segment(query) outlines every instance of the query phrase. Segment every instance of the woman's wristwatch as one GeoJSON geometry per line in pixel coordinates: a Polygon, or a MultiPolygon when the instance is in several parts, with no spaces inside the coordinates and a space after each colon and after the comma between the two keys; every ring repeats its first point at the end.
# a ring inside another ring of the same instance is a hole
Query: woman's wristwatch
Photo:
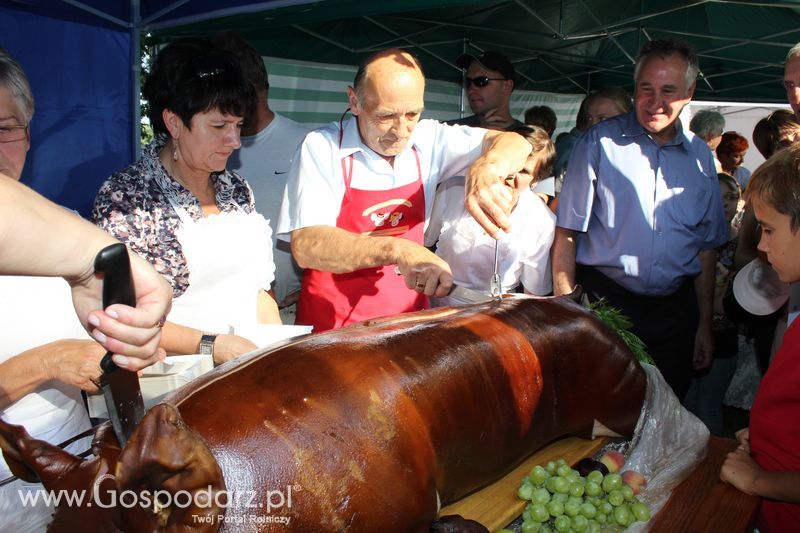
{"type": "Polygon", "coordinates": [[[215,342],[217,336],[216,334],[202,334],[200,342],[198,348],[198,353],[202,355],[210,355],[213,359],[215,342]]]}

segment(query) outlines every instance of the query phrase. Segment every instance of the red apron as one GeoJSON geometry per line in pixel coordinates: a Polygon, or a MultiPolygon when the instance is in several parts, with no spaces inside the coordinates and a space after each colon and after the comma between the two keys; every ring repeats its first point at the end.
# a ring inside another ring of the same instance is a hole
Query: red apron
{"type": "MultiPolygon", "coordinates": [[[[305,269],[297,309],[296,324],[313,325],[313,332],[325,331],[363,320],[420,310],[428,307],[428,301],[426,296],[406,287],[403,276],[396,274],[394,264],[377,268],[362,269],[351,273],[337,274],[310,269],[305,269]]],[[[354,233],[400,237],[422,245],[425,216],[424,192],[419,157],[416,148],[412,146],[418,172],[417,180],[409,184],[388,190],[363,190],[350,187],[354,158],[352,154],[341,161],[345,187],[345,192],[335,227],[354,233]]],[[[342,134],[340,129],[340,147],[342,134]]]]}

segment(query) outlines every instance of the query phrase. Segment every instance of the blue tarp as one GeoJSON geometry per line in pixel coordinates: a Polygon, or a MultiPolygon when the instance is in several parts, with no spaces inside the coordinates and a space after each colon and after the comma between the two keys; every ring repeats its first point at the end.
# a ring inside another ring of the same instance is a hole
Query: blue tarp
{"type": "Polygon", "coordinates": [[[126,32],[9,9],[0,9],[0,44],[21,64],[30,81],[36,104],[36,110],[31,125],[31,146],[22,181],[54,201],[88,216],[96,190],[105,178],[133,161],[130,34],[126,32]]]}
{"type": "Polygon", "coordinates": [[[97,189],[110,174],[130,164],[135,158],[135,135],[133,102],[137,102],[133,63],[140,55],[131,53],[133,28],[138,32],[154,27],[193,22],[223,15],[304,3],[310,0],[231,0],[221,3],[216,0],[85,0],[75,3],[58,0],[34,0],[23,2],[0,0],[0,44],[21,64],[29,79],[36,103],[36,110],[31,126],[32,143],[22,181],[52,200],[88,216],[97,189]],[[135,16],[133,6],[138,6],[139,15],[135,16]]]}

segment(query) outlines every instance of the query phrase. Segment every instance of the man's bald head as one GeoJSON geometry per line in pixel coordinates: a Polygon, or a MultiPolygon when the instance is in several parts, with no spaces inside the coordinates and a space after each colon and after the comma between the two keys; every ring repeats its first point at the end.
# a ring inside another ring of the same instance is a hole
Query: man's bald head
{"type": "Polygon", "coordinates": [[[374,54],[365,60],[359,68],[353,87],[348,87],[348,98],[352,113],[357,116],[359,130],[362,140],[368,147],[388,160],[393,162],[393,157],[404,150],[414,128],[419,120],[424,107],[424,75],[419,63],[414,56],[400,49],[389,49],[374,54]]]}
{"type": "Polygon", "coordinates": [[[364,59],[359,66],[354,81],[353,86],[359,98],[363,100],[366,95],[364,93],[365,82],[372,77],[374,69],[370,67],[376,63],[379,67],[387,68],[393,65],[401,69],[409,69],[418,71],[424,80],[424,73],[420,62],[414,55],[402,49],[396,48],[392,48],[376,52],[364,59]]]}

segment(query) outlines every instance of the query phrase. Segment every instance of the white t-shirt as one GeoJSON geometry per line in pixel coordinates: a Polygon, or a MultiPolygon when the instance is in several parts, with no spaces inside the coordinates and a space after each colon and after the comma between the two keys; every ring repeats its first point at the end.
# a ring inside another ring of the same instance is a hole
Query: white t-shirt
{"type": "Polygon", "coordinates": [[[308,128],[276,113],[273,119],[267,127],[255,135],[241,137],[242,147],[229,158],[227,168],[233,170],[246,179],[252,189],[257,211],[267,218],[272,230],[273,254],[276,269],[274,291],[278,304],[289,294],[299,289],[302,271],[292,259],[290,250],[284,246],[278,249],[276,233],[277,222],[292,159],[297,149],[308,131],[308,128]]]}
{"type": "MultiPolygon", "coordinates": [[[[0,276],[0,322],[3,328],[3,339],[0,345],[0,363],[31,348],[62,339],[89,339],[88,335],[78,320],[72,302],[71,292],[67,283],[60,278],[13,276],[0,276]]],[[[88,429],[91,425],[79,389],[52,380],[0,411],[3,420],[11,424],[22,425],[31,436],[56,445],[88,429]]],[[[41,490],[41,485],[28,483],[18,480],[0,489],[0,514],[4,528],[17,531],[30,530],[48,522],[50,510],[44,505],[23,507],[17,491],[41,490]]],[[[89,448],[91,436],[65,447],[69,452],[78,453],[89,448]]],[[[5,462],[0,457],[0,481],[12,475],[5,462]]]]}
{"type": "MultiPolygon", "coordinates": [[[[447,181],[439,188],[429,228],[426,234],[426,245],[431,246],[438,242],[436,253],[450,265],[456,285],[490,295],[490,281],[494,271],[495,240],[487,234],[469,214],[464,206],[464,177],[458,177],[447,181]]],[[[554,238],[555,216],[536,193],[527,188],[520,196],[517,206],[511,214],[512,230],[499,241],[499,260],[498,271],[503,292],[509,292],[521,283],[528,292],[535,295],[547,295],[551,290],[550,249],[554,238]]],[[[463,303],[452,297],[430,299],[433,306],[449,305],[463,303]]]]}
{"type": "Polygon", "coordinates": [[[417,124],[404,151],[394,158],[394,167],[361,142],[355,117],[344,121],[341,149],[339,143],[339,122],[334,122],[309,133],[304,140],[291,168],[277,229],[280,239],[290,240],[289,233],[295,229],[318,225],[335,226],[345,190],[341,161],[352,153],[353,159],[351,187],[364,190],[388,190],[416,181],[418,177],[417,163],[412,146],[416,148],[420,162],[420,171],[424,189],[427,221],[430,216],[437,184],[452,176],[463,174],[468,166],[480,155],[482,142],[487,130],[465,126],[449,126],[434,120],[424,119],[417,124]]]}

